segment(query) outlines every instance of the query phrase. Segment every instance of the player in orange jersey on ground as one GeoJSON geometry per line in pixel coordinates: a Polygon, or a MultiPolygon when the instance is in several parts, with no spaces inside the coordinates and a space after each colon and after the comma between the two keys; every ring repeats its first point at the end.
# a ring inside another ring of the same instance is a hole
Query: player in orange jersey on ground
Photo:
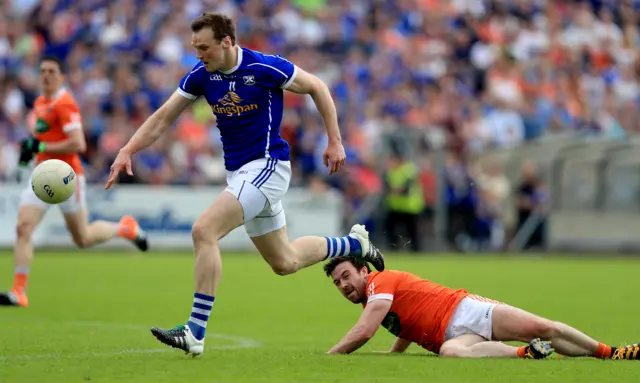
{"type": "MultiPolygon", "coordinates": [[[[64,77],[62,64],[56,57],[46,57],[40,63],[40,82],[43,94],[35,100],[34,110],[36,121],[32,137],[23,141],[21,145],[20,163],[25,166],[36,156],[36,164],[49,159],[58,159],[66,162],[75,170],[77,183],[76,191],[69,199],[59,205],[73,240],[78,247],[85,248],[107,241],[115,237],[122,237],[132,241],[143,251],[148,250],[146,236],[134,218],[129,216],[123,217],[119,223],[99,221],[89,224],[86,206],[86,183],[79,153],[84,151],[87,146],[82,128],[82,118],[77,104],[71,94],[63,88],[64,77]]],[[[26,292],[29,269],[33,260],[33,251],[31,243],[32,234],[50,206],[37,198],[32,189],[29,182],[22,194],[20,203],[14,252],[15,267],[13,288],[9,292],[0,294],[0,305],[28,307],[28,300],[26,292]]]]}
{"type": "Polygon", "coordinates": [[[363,305],[364,310],[358,322],[329,353],[334,354],[351,353],[365,344],[381,325],[398,338],[388,352],[403,353],[413,342],[444,357],[474,358],[489,357],[542,359],[554,351],[565,356],[591,356],[603,359],[640,359],[640,347],[637,343],[615,348],[599,342],[565,324],[543,318],[509,305],[471,294],[463,289],[455,290],[420,278],[408,272],[390,270],[371,272],[367,264],[360,259],[349,257],[335,257],[324,266],[325,273],[332,278],[334,284],[347,299],[354,303],[363,305]],[[501,343],[503,341],[522,341],[529,345],[517,347],[501,343]]]}

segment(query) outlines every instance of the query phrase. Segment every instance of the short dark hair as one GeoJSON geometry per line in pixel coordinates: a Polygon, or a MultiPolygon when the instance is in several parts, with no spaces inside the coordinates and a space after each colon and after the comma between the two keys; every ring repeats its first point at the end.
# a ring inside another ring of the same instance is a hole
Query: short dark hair
{"type": "Polygon", "coordinates": [[[66,69],[65,68],[63,61],[58,57],[53,55],[46,55],[42,57],[40,61],[41,63],[46,62],[53,62],[57,64],[61,73],[64,74],[66,69]]]}
{"type": "Polygon", "coordinates": [[[359,271],[362,267],[366,267],[368,272],[372,272],[367,262],[360,257],[346,256],[338,256],[333,258],[329,262],[325,264],[323,269],[327,276],[330,276],[331,274],[338,265],[342,263],[347,262],[351,263],[359,271]]]}
{"type": "Polygon", "coordinates": [[[208,26],[213,32],[214,38],[219,41],[229,36],[234,46],[236,42],[236,30],[234,21],[229,17],[222,14],[211,12],[204,12],[191,23],[191,28],[192,32],[196,33],[208,26]]]}

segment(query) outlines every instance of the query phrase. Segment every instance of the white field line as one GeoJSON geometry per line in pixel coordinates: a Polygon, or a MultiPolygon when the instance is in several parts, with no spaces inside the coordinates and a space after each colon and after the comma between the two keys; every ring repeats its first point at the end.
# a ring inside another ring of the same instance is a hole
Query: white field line
{"type": "MultiPolygon", "coordinates": [[[[169,352],[180,352],[180,350],[174,349],[167,346],[162,348],[146,349],[124,349],[119,351],[107,352],[91,352],[75,354],[46,354],[26,355],[4,356],[0,355],[0,361],[15,360],[48,359],[61,359],[95,357],[108,357],[121,355],[140,354],[151,354],[169,352]]],[[[82,327],[93,327],[138,330],[149,330],[148,326],[136,324],[126,324],[105,322],[89,321],[53,321],[34,319],[0,318],[0,323],[19,323],[30,322],[49,323],[53,325],[66,325],[82,327]]],[[[208,344],[204,350],[229,350],[262,347],[261,343],[252,339],[217,333],[207,333],[208,344]],[[220,339],[230,341],[234,344],[224,345],[211,344],[211,339],[220,339]]]]}

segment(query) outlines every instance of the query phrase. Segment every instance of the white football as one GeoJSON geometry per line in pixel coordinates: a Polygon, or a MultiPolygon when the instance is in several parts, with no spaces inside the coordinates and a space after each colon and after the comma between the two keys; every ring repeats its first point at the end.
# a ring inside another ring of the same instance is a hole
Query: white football
{"type": "Polygon", "coordinates": [[[44,202],[51,204],[59,204],[69,199],[76,190],[76,176],[75,172],[70,165],[63,161],[55,159],[50,159],[43,162],[36,166],[32,175],[31,180],[32,189],[37,197],[44,202]]]}

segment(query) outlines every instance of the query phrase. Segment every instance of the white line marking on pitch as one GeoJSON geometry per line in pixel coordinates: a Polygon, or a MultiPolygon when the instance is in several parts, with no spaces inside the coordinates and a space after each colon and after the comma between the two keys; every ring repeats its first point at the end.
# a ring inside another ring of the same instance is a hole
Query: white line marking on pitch
{"type": "MultiPolygon", "coordinates": [[[[119,351],[107,352],[91,352],[79,354],[59,355],[53,354],[31,355],[0,356],[0,361],[20,359],[59,359],[74,358],[97,357],[106,357],[122,355],[141,354],[150,354],[180,351],[167,347],[163,348],[149,349],[127,349],[119,351]]],[[[0,322],[11,323],[38,322],[45,322],[55,324],[63,324],[74,326],[101,327],[108,327],[120,329],[148,330],[148,326],[133,324],[124,324],[105,322],[83,321],[52,321],[27,318],[21,319],[0,319],[0,322]]],[[[207,345],[204,350],[229,350],[262,347],[261,343],[252,339],[217,333],[208,333],[206,338],[222,339],[234,342],[236,344],[224,345],[207,345]]]]}

